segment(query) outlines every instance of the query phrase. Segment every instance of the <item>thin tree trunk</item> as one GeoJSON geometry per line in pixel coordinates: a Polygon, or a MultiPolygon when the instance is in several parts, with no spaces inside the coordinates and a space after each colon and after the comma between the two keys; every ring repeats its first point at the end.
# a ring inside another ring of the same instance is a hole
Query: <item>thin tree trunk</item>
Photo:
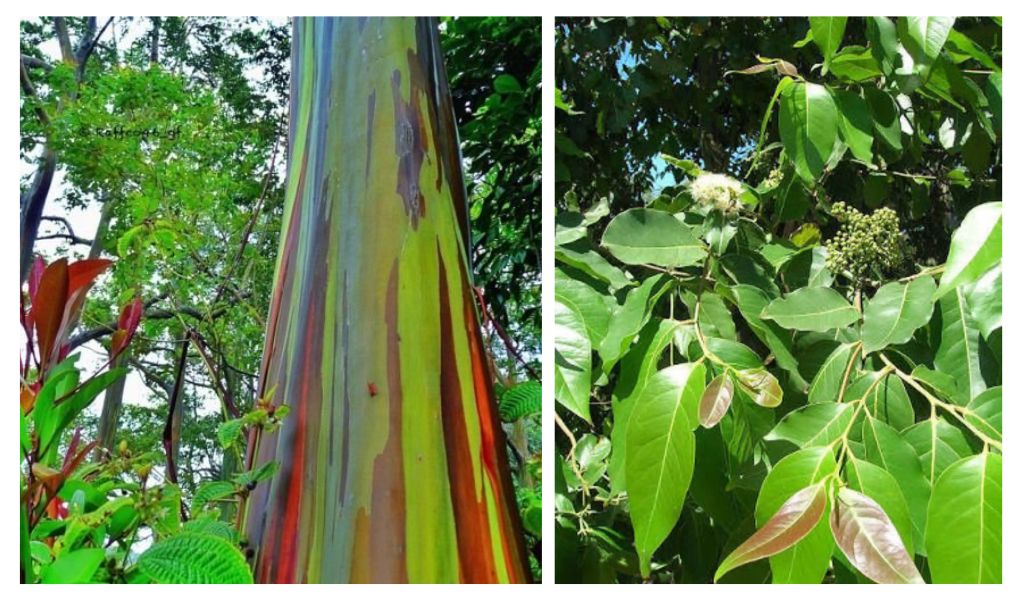
{"type": "Polygon", "coordinates": [[[261,395],[275,389],[272,402],[288,404],[292,410],[281,429],[250,444],[249,465],[279,460],[280,472],[250,495],[246,523],[249,541],[256,550],[255,575],[260,582],[523,582],[529,577],[516,504],[469,276],[466,201],[452,105],[434,19],[302,19],[294,20],[290,144],[285,213],[261,375],[261,395]]]}
{"type": "Polygon", "coordinates": [[[159,64],[160,33],[161,19],[160,17],[151,17],[152,27],[150,42],[150,51],[149,58],[150,66],[155,66],[159,64]]]}
{"type": "MultiPolygon", "coordinates": [[[[99,424],[99,448],[113,451],[116,443],[115,437],[122,407],[126,376],[121,376],[108,387],[105,393],[99,424]]],[[[127,365],[127,351],[116,358],[112,367],[118,367],[127,365]]]]}

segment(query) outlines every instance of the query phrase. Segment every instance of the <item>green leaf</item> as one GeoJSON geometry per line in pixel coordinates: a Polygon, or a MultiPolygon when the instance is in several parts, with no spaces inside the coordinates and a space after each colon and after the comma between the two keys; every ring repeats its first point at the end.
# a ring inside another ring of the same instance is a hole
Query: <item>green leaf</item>
{"type": "Polygon", "coordinates": [[[72,584],[89,583],[105,558],[105,553],[103,549],[85,548],[65,552],[53,562],[43,567],[40,574],[41,582],[45,584],[72,584]]]}
{"type": "Polygon", "coordinates": [[[218,425],[217,432],[218,441],[222,448],[228,448],[236,442],[241,434],[243,426],[243,419],[230,419],[218,425]]]}
{"type": "Polygon", "coordinates": [[[607,283],[614,291],[630,285],[631,281],[621,270],[611,264],[600,254],[594,250],[589,240],[581,239],[568,244],[558,246],[555,252],[556,260],[562,263],[575,268],[589,275],[607,283]]]}
{"type": "Polygon", "coordinates": [[[763,367],[762,361],[756,353],[744,344],[730,340],[709,337],[705,339],[705,344],[710,352],[724,363],[737,370],[759,369],[763,367]]]}
{"type": "Polygon", "coordinates": [[[693,430],[697,425],[696,415],[701,394],[704,388],[704,369],[703,365],[681,364],[661,370],[651,378],[640,397],[627,433],[626,486],[630,501],[630,516],[635,532],[635,541],[642,575],[649,575],[651,557],[671,531],[679,517],[693,472],[695,445],[693,430]]]}
{"type": "Polygon", "coordinates": [[[936,369],[951,376],[955,379],[961,404],[980,393],[987,387],[981,372],[980,353],[981,335],[968,311],[962,288],[956,288],[953,294],[942,297],[938,302],[941,315],[941,330],[939,347],[935,354],[934,365],[936,369]]]}
{"type": "Polygon", "coordinates": [[[608,466],[607,460],[611,452],[611,444],[608,438],[596,436],[588,433],[582,436],[578,441],[574,451],[574,457],[579,466],[583,478],[583,482],[575,481],[576,477],[572,470],[567,471],[568,484],[573,488],[581,487],[585,483],[587,487],[595,485],[606,473],[608,466]]]}
{"type": "Polygon", "coordinates": [[[650,317],[654,304],[672,285],[672,281],[669,277],[658,275],[647,278],[637,287],[628,292],[622,306],[613,311],[607,334],[598,348],[604,373],[610,373],[613,367],[628,349],[637,334],[644,326],[650,317]]]}
{"type": "Polygon", "coordinates": [[[555,397],[558,403],[588,422],[591,421],[589,403],[592,364],[592,350],[583,319],[579,312],[557,300],[554,307],[555,381],[555,397]]]}
{"type": "Polygon", "coordinates": [[[869,163],[873,161],[872,145],[874,138],[874,128],[867,102],[857,94],[844,90],[833,90],[838,109],[840,130],[843,140],[857,159],[869,163]]]}
{"type": "Polygon", "coordinates": [[[847,17],[809,17],[810,29],[815,43],[821,51],[824,59],[822,74],[827,74],[833,56],[841,45],[846,26],[847,17]]]}
{"type": "Polygon", "coordinates": [[[1001,559],[1002,553],[1002,457],[990,451],[955,462],[938,479],[928,507],[928,525],[925,536],[929,567],[934,583],[1002,583],[1001,559]]]}
{"type": "Polygon", "coordinates": [[[899,51],[899,43],[897,29],[894,23],[888,17],[867,17],[867,36],[869,40],[871,51],[882,71],[887,76],[891,76],[900,60],[899,51]]]}
{"type": "Polygon", "coordinates": [[[877,60],[872,51],[861,46],[847,46],[834,56],[830,65],[830,72],[835,76],[846,81],[856,83],[865,82],[880,77],[882,73],[877,60]]]}
{"type": "Polygon", "coordinates": [[[865,306],[862,333],[865,353],[881,350],[888,346],[901,344],[910,340],[916,330],[928,324],[931,318],[934,308],[933,294],[936,286],[930,276],[917,278],[907,283],[891,282],[881,287],[865,306]]]}
{"type": "Polygon", "coordinates": [[[856,412],[852,404],[828,402],[803,406],[787,414],[764,439],[768,441],[783,440],[789,441],[799,447],[824,446],[830,445],[845,433],[856,412]]]}
{"type": "Polygon", "coordinates": [[[910,555],[914,556],[914,531],[906,501],[896,479],[885,470],[869,462],[850,456],[847,460],[844,470],[849,487],[870,497],[878,503],[891,520],[897,531],[904,547],[910,555]]]}
{"type": "Polygon", "coordinates": [[[831,520],[833,535],[839,547],[850,562],[862,573],[876,583],[925,583],[917,569],[911,556],[901,542],[898,532],[883,508],[869,496],[848,488],[841,488],[836,499],[831,520]]]}
{"type": "Polygon", "coordinates": [[[239,490],[234,483],[226,481],[208,481],[199,485],[193,497],[192,508],[193,512],[197,512],[205,508],[206,504],[232,496],[239,490]]]}
{"type": "Polygon", "coordinates": [[[698,323],[704,336],[715,337],[731,340],[736,339],[737,335],[735,324],[732,318],[732,314],[720,296],[712,292],[706,292],[700,295],[700,312],[698,316],[698,323]]]}
{"type": "Polygon", "coordinates": [[[817,528],[828,506],[827,488],[823,481],[800,490],[787,499],[774,515],[750,537],[730,553],[722,562],[715,574],[714,580],[717,581],[728,572],[738,567],[760,559],[775,555],[792,547],[817,528]]]}
{"type": "Polygon", "coordinates": [[[494,90],[500,94],[518,93],[522,92],[522,88],[517,80],[514,76],[504,73],[496,77],[494,81],[494,90]]]}
{"type": "Polygon", "coordinates": [[[643,328],[634,344],[622,360],[613,394],[612,410],[614,419],[611,437],[613,450],[610,462],[609,473],[613,493],[625,492],[625,462],[629,424],[632,419],[637,400],[651,378],[657,371],[659,362],[665,348],[672,342],[672,338],[681,327],[679,322],[665,319],[657,322],[652,322],[643,328]]]}
{"type": "Polygon", "coordinates": [[[140,571],[158,583],[167,584],[240,584],[253,583],[253,578],[245,558],[237,548],[223,538],[195,533],[184,533],[156,543],[144,552],[139,558],[138,564],[140,571]]]}
{"type": "Polygon", "coordinates": [[[809,83],[797,83],[783,90],[780,100],[780,135],[787,155],[793,163],[798,174],[809,183],[817,179],[832,153],[838,134],[838,116],[835,104],[827,89],[821,85],[809,83]]]}
{"type": "Polygon", "coordinates": [[[573,278],[560,268],[555,268],[555,298],[564,304],[573,307],[583,319],[592,346],[597,348],[607,333],[611,316],[611,310],[615,305],[614,298],[599,291],[586,282],[573,278]]]}
{"type": "Polygon", "coordinates": [[[965,420],[978,432],[997,442],[1002,442],[1002,395],[1001,386],[996,386],[983,391],[971,400],[964,415],[965,420]]]}
{"type": "MultiPolygon", "coordinates": [[[[755,508],[755,519],[758,527],[763,527],[794,494],[807,487],[818,483],[835,472],[836,466],[831,447],[814,447],[797,451],[782,458],[767,475],[760,489],[755,508]]],[[[794,545],[770,558],[774,583],[820,583],[828,569],[834,545],[827,518],[820,518],[814,528],[794,545]]]]}
{"type": "Polygon", "coordinates": [[[933,484],[947,468],[958,460],[972,454],[971,448],[963,432],[949,423],[943,418],[936,416],[916,424],[901,433],[902,437],[910,443],[918,455],[928,481],[933,484]]]}
{"type": "Polygon", "coordinates": [[[706,256],[706,250],[690,228],[668,212],[641,208],[634,208],[623,212],[612,219],[605,231],[601,243],[614,256],[626,264],[651,264],[666,267],[683,267],[697,264],[706,256]]]}
{"type": "Polygon", "coordinates": [[[701,396],[699,408],[699,421],[702,426],[709,429],[714,427],[723,417],[731,404],[734,391],[734,385],[727,373],[722,373],[714,378],[701,396]]]}
{"type": "Polygon", "coordinates": [[[869,415],[864,418],[862,436],[866,456],[868,460],[889,472],[898,482],[906,500],[915,532],[915,541],[923,538],[928,501],[931,491],[929,483],[924,474],[917,454],[913,447],[901,437],[895,429],[880,420],[869,415]]]}
{"type": "Polygon", "coordinates": [[[958,286],[973,283],[1001,260],[1002,242],[1002,202],[990,202],[972,208],[953,235],[945,268],[938,289],[934,294],[937,300],[958,286]]]}
{"type": "Polygon", "coordinates": [[[751,285],[742,284],[731,287],[732,295],[740,312],[758,338],[762,340],[775,356],[777,363],[792,374],[798,374],[798,363],[792,352],[792,334],[773,321],[766,321],[761,319],[760,315],[771,299],[765,292],[751,285]]]}
{"type": "Polygon", "coordinates": [[[863,92],[870,110],[877,138],[894,151],[899,152],[903,150],[902,133],[900,122],[900,110],[893,97],[887,92],[870,87],[866,87],[863,92]]]}
{"type": "Polygon", "coordinates": [[[914,410],[902,381],[896,374],[877,371],[870,371],[858,377],[848,388],[846,394],[846,401],[862,399],[869,414],[898,430],[911,426],[914,422],[914,410]],[[875,383],[880,377],[884,377],[883,382],[875,383]]]}
{"type": "Polygon", "coordinates": [[[800,288],[784,298],[774,300],[765,307],[761,313],[761,318],[772,320],[784,327],[797,330],[822,332],[847,326],[856,321],[860,315],[856,309],[849,302],[833,289],[825,287],[800,288]]]}
{"type": "Polygon", "coordinates": [[[542,407],[542,392],[540,382],[530,380],[520,383],[504,392],[499,403],[499,413],[503,422],[512,423],[526,417],[541,413],[542,407]]]}
{"type": "Polygon", "coordinates": [[[844,381],[853,378],[848,372],[849,363],[857,346],[856,343],[840,344],[825,360],[812,381],[808,393],[808,403],[839,402],[839,393],[844,381]]]}
{"type": "Polygon", "coordinates": [[[901,17],[898,22],[898,30],[900,39],[914,61],[914,69],[923,79],[929,70],[941,51],[954,24],[955,17],[901,17]]]}

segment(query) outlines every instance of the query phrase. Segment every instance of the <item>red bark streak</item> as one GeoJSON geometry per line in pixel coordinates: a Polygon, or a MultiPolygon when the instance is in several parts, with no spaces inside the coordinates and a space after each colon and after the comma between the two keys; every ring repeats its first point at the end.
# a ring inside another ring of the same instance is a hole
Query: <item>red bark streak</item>
{"type": "Polygon", "coordinates": [[[461,390],[458,368],[455,353],[453,318],[450,305],[446,269],[438,247],[440,302],[440,348],[441,406],[450,488],[457,535],[461,582],[484,583],[497,581],[485,500],[477,501],[477,490],[461,390]]]}

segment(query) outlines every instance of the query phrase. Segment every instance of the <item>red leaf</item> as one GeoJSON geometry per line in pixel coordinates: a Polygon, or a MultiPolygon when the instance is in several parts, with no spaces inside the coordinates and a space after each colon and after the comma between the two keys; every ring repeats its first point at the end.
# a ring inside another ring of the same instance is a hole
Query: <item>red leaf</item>
{"type": "Polygon", "coordinates": [[[68,292],[69,296],[73,294],[80,289],[91,285],[98,276],[109,267],[112,261],[107,259],[88,259],[73,263],[68,268],[69,285],[68,292]]]}
{"type": "Polygon", "coordinates": [[[47,266],[41,257],[37,255],[33,263],[28,280],[29,292],[29,298],[34,302],[35,297],[44,271],[47,266]]]}
{"type": "Polygon", "coordinates": [[[143,308],[143,304],[140,297],[136,297],[122,309],[118,323],[118,327],[127,331],[129,338],[133,335],[138,326],[141,319],[143,308]]]}
{"type": "Polygon", "coordinates": [[[40,373],[44,372],[52,355],[63,318],[65,306],[67,301],[69,284],[67,263],[66,259],[61,259],[47,266],[41,277],[36,296],[31,307],[31,315],[34,322],[37,334],[40,353],[40,373]]]}
{"type": "Polygon", "coordinates": [[[111,356],[117,356],[129,344],[137,329],[140,322],[143,309],[143,305],[141,298],[137,297],[124,307],[121,312],[118,321],[118,330],[113,334],[111,345],[111,356]]]}

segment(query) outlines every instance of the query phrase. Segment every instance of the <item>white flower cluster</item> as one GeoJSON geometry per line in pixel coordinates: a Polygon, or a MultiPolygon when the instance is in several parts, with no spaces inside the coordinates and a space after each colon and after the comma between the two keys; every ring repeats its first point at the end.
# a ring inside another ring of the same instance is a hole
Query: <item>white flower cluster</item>
{"type": "Polygon", "coordinates": [[[735,212],[739,206],[739,198],[744,189],[740,182],[726,175],[711,173],[702,173],[689,184],[690,194],[697,203],[713,207],[724,213],[735,212]]]}

